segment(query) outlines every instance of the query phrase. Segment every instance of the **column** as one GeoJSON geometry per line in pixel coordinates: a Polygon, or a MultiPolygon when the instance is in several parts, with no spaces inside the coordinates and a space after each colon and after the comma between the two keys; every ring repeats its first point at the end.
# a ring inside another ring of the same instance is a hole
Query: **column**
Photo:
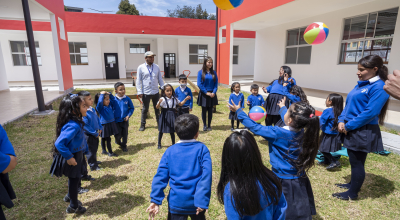
{"type": "Polygon", "coordinates": [[[6,71],[4,59],[2,51],[1,42],[0,43],[0,91],[9,90],[8,81],[6,71]]]}
{"type": "Polygon", "coordinates": [[[160,69],[160,71],[164,71],[164,52],[163,47],[164,49],[163,42],[163,38],[157,38],[157,51],[156,53],[157,63],[160,69]]]}
{"type": "Polygon", "coordinates": [[[126,79],[126,64],[125,45],[125,41],[124,37],[118,37],[117,39],[118,47],[118,51],[119,73],[120,79],[126,79]]]}
{"type": "Polygon", "coordinates": [[[59,87],[59,91],[61,92],[64,91],[64,86],[62,68],[61,64],[60,51],[59,43],[58,39],[57,22],[56,16],[54,14],[50,14],[51,28],[53,44],[55,61],[56,67],[56,72],[58,80],[59,87]]]}

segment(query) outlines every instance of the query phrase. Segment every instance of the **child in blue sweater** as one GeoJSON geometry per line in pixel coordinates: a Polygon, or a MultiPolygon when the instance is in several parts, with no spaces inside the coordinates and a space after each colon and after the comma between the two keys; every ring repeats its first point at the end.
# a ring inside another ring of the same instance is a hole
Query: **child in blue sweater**
{"type": "Polygon", "coordinates": [[[151,219],[159,212],[159,206],[164,198],[164,190],[169,183],[170,189],[168,197],[168,219],[185,219],[189,216],[194,220],[201,220],[205,219],[205,212],[208,208],[211,194],[212,172],[212,164],[209,150],[202,142],[196,141],[199,134],[199,120],[197,116],[190,114],[183,114],[176,119],[175,128],[177,134],[180,140],[177,144],[173,145],[167,149],[162,157],[156,174],[153,179],[151,196],[151,203],[147,210],[151,219]]]}
{"type": "Polygon", "coordinates": [[[8,208],[12,208],[14,205],[12,201],[16,196],[12,186],[9,180],[8,173],[16,167],[17,163],[17,158],[13,147],[8,137],[6,132],[0,124],[0,196],[0,219],[6,219],[2,209],[2,205],[8,208]]]}
{"type": "Polygon", "coordinates": [[[252,134],[245,130],[239,132],[234,132],[226,139],[223,148],[222,155],[221,174],[217,189],[217,195],[220,202],[224,205],[227,218],[231,219],[246,220],[244,219],[265,220],[275,219],[284,220],[286,212],[287,206],[286,200],[282,192],[282,187],[280,182],[276,175],[264,165],[257,143],[252,134]]]}
{"type": "Polygon", "coordinates": [[[95,109],[92,106],[94,102],[91,95],[89,91],[82,91],[77,94],[82,97],[87,107],[88,107],[86,116],[82,118],[84,123],[85,123],[84,127],[84,131],[86,138],[89,150],[88,155],[86,155],[89,166],[92,171],[100,170],[99,166],[98,166],[101,162],[97,160],[97,154],[99,143],[99,139],[101,132],[103,128],[101,124],[98,116],[95,109]]]}
{"type": "Polygon", "coordinates": [[[180,76],[179,74],[179,81],[180,85],[179,87],[175,89],[175,94],[180,103],[181,102],[188,96],[189,96],[192,98],[186,102],[183,106],[179,107],[178,108],[178,116],[189,112],[192,111],[193,105],[193,95],[191,90],[188,86],[187,88],[187,77],[185,74],[181,74],[180,76]]]}
{"type": "Polygon", "coordinates": [[[68,177],[68,193],[66,197],[68,197],[70,204],[66,210],[67,213],[72,213],[81,214],[85,212],[87,208],[81,207],[82,203],[78,199],[78,188],[79,188],[84,157],[84,153],[88,153],[88,147],[85,139],[83,127],[84,123],[82,117],[86,116],[87,107],[84,101],[78,95],[71,98],[68,96],[61,101],[59,111],[57,118],[56,131],[56,140],[53,147],[53,162],[49,173],[58,177],[64,175],[68,177]]]}
{"type": "Polygon", "coordinates": [[[120,111],[121,111],[117,101],[116,101],[114,96],[110,93],[105,91],[101,91],[103,92],[96,94],[95,99],[96,110],[100,117],[100,121],[103,129],[100,135],[101,137],[102,154],[107,154],[111,157],[117,157],[117,154],[113,153],[111,145],[111,135],[117,135],[119,132],[118,128],[115,122],[115,117],[121,115],[120,111]],[[106,150],[107,145],[108,154],[106,150]]]}
{"type": "Polygon", "coordinates": [[[251,110],[252,107],[257,106],[264,106],[264,101],[263,97],[259,94],[259,86],[256,84],[252,84],[250,89],[252,94],[248,96],[247,101],[247,105],[249,106],[249,110],[251,110]]]}
{"type": "Polygon", "coordinates": [[[283,127],[271,126],[263,126],[255,122],[248,117],[239,106],[231,103],[230,109],[237,112],[238,118],[248,129],[256,135],[262,136],[269,142],[270,162],[272,166],[272,170],[278,177],[282,185],[282,190],[288,205],[286,212],[286,220],[302,219],[307,220],[311,219],[316,213],[314,198],[311,185],[306,172],[313,166],[318,151],[319,129],[319,119],[315,114],[314,108],[305,102],[298,102],[291,105],[285,115],[281,115],[287,126],[283,127]]]}
{"type": "Polygon", "coordinates": [[[114,86],[116,95],[115,96],[121,114],[116,117],[116,124],[118,128],[118,133],[115,137],[115,142],[121,147],[122,151],[126,152],[128,151],[127,147],[128,131],[129,123],[129,119],[132,115],[134,111],[134,106],[131,99],[125,95],[125,87],[123,83],[121,82],[117,82],[114,86]]]}
{"type": "MultiPolygon", "coordinates": [[[[283,93],[285,97],[279,102],[278,101],[278,105],[280,108],[279,113],[281,116],[283,111],[283,115],[286,113],[287,109],[286,104],[286,100],[289,99],[289,106],[294,103],[302,101],[309,103],[307,99],[307,97],[301,87],[296,85],[292,86],[289,94],[288,87],[289,89],[288,83],[284,83],[283,86],[283,93]]],[[[274,125],[280,127],[284,127],[285,125],[283,118],[282,118],[274,125]]]]}
{"type": "MultiPolygon", "coordinates": [[[[244,96],[240,91],[240,85],[238,82],[234,82],[231,86],[231,94],[229,98],[229,103],[233,102],[234,103],[237,105],[241,104],[240,105],[243,110],[244,108],[244,96]]],[[[239,129],[239,125],[240,123],[237,117],[235,112],[230,111],[229,118],[230,120],[231,118],[231,131],[235,130],[234,129],[234,122],[236,119],[237,123],[237,129],[239,129]]]]}
{"type": "Polygon", "coordinates": [[[340,135],[338,131],[338,118],[343,110],[343,98],[340,94],[332,93],[327,97],[326,101],[326,105],[327,109],[325,109],[320,117],[320,125],[322,133],[321,133],[319,150],[324,156],[324,161],[318,164],[321,165],[329,165],[325,168],[328,170],[341,166],[340,162],[335,159],[331,154],[331,152],[335,152],[341,149],[342,144],[341,142],[340,135]]]}

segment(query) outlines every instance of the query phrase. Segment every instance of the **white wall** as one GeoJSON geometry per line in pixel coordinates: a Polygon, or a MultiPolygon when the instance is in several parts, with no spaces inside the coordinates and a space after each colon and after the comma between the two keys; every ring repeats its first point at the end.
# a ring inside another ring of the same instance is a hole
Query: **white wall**
{"type": "Polygon", "coordinates": [[[68,38],[69,42],[86,42],[88,53],[88,65],[71,65],[73,79],[101,79],[105,78],[103,61],[103,54],[102,56],[100,37],[98,36],[77,36],[72,34],[68,34],[68,38]]]}
{"type": "Polygon", "coordinates": [[[2,46],[0,42],[0,91],[7,90],[9,89],[8,84],[7,76],[6,71],[2,50],[2,46]]]}
{"type": "Polygon", "coordinates": [[[233,42],[234,47],[235,46],[239,46],[238,64],[232,64],[232,76],[249,75],[254,75],[254,62],[255,50],[254,52],[255,46],[255,40],[253,39],[241,39],[235,38],[233,42]]]}
{"type": "MultiPolygon", "coordinates": [[[[255,55],[255,81],[269,82],[278,77],[278,71],[280,66],[284,65],[285,55],[286,33],[287,30],[306,26],[317,21],[323,22],[328,26],[330,31],[327,40],[322,44],[312,46],[311,65],[297,64],[299,65],[290,64],[294,77],[299,85],[303,87],[328,91],[347,93],[354,87],[358,79],[356,75],[357,69],[357,65],[353,64],[339,64],[340,48],[343,29],[343,22],[345,18],[400,6],[400,1],[392,0],[387,0],[383,1],[375,1],[354,7],[300,20],[261,30],[256,32],[255,55]]],[[[400,16],[398,16],[390,58],[388,66],[390,73],[395,69],[400,69],[400,16]]]]}
{"type": "MultiPolygon", "coordinates": [[[[3,54],[5,67],[7,74],[8,81],[33,81],[33,75],[31,66],[14,66],[11,53],[10,41],[27,41],[27,39],[25,31],[0,31],[0,42],[2,46],[2,50],[3,54]]],[[[52,36],[51,32],[34,32],[34,37],[35,41],[39,42],[40,53],[41,53],[42,64],[39,68],[41,80],[57,80],[56,60],[55,59],[52,36]]]]}
{"type": "Polygon", "coordinates": [[[137,71],[137,67],[145,62],[144,54],[138,54],[130,53],[130,43],[139,43],[150,44],[150,50],[157,55],[155,62],[160,54],[157,53],[157,46],[156,39],[143,39],[127,38],[129,39],[125,39],[125,47],[126,71],[129,72],[133,71],[137,71]]]}

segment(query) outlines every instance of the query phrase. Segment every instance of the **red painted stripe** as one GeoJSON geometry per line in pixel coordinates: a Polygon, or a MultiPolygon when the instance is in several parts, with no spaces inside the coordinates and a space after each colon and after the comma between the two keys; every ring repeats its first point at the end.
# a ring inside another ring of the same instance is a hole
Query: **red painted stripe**
{"type": "MultiPolygon", "coordinates": [[[[0,29],[9,30],[25,30],[25,25],[24,21],[18,20],[8,20],[0,19],[0,29]]],[[[50,22],[41,22],[33,21],[32,24],[33,30],[36,31],[51,31],[51,27],[50,22]]]]}

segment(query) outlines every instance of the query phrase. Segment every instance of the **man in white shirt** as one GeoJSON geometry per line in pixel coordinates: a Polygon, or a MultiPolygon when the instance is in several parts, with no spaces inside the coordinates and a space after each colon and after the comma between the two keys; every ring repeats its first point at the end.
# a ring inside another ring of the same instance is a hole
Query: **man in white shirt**
{"type": "Polygon", "coordinates": [[[143,103],[143,107],[141,115],[141,126],[139,131],[145,131],[146,118],[149,107],[150,100],[152,100],[153,106],[155,111],[157,123],[158,125],[159,115],[159,110],[155,108],[160,98],[158,84],[161,88],[165,85],[161,74],[158,65],[153,63],[155,54],[150,51],[148,51],[144,54],[146,62],[140,65],[137,70],[137,78],[136,85],[138,96],[142,99],[143,103]]]}

